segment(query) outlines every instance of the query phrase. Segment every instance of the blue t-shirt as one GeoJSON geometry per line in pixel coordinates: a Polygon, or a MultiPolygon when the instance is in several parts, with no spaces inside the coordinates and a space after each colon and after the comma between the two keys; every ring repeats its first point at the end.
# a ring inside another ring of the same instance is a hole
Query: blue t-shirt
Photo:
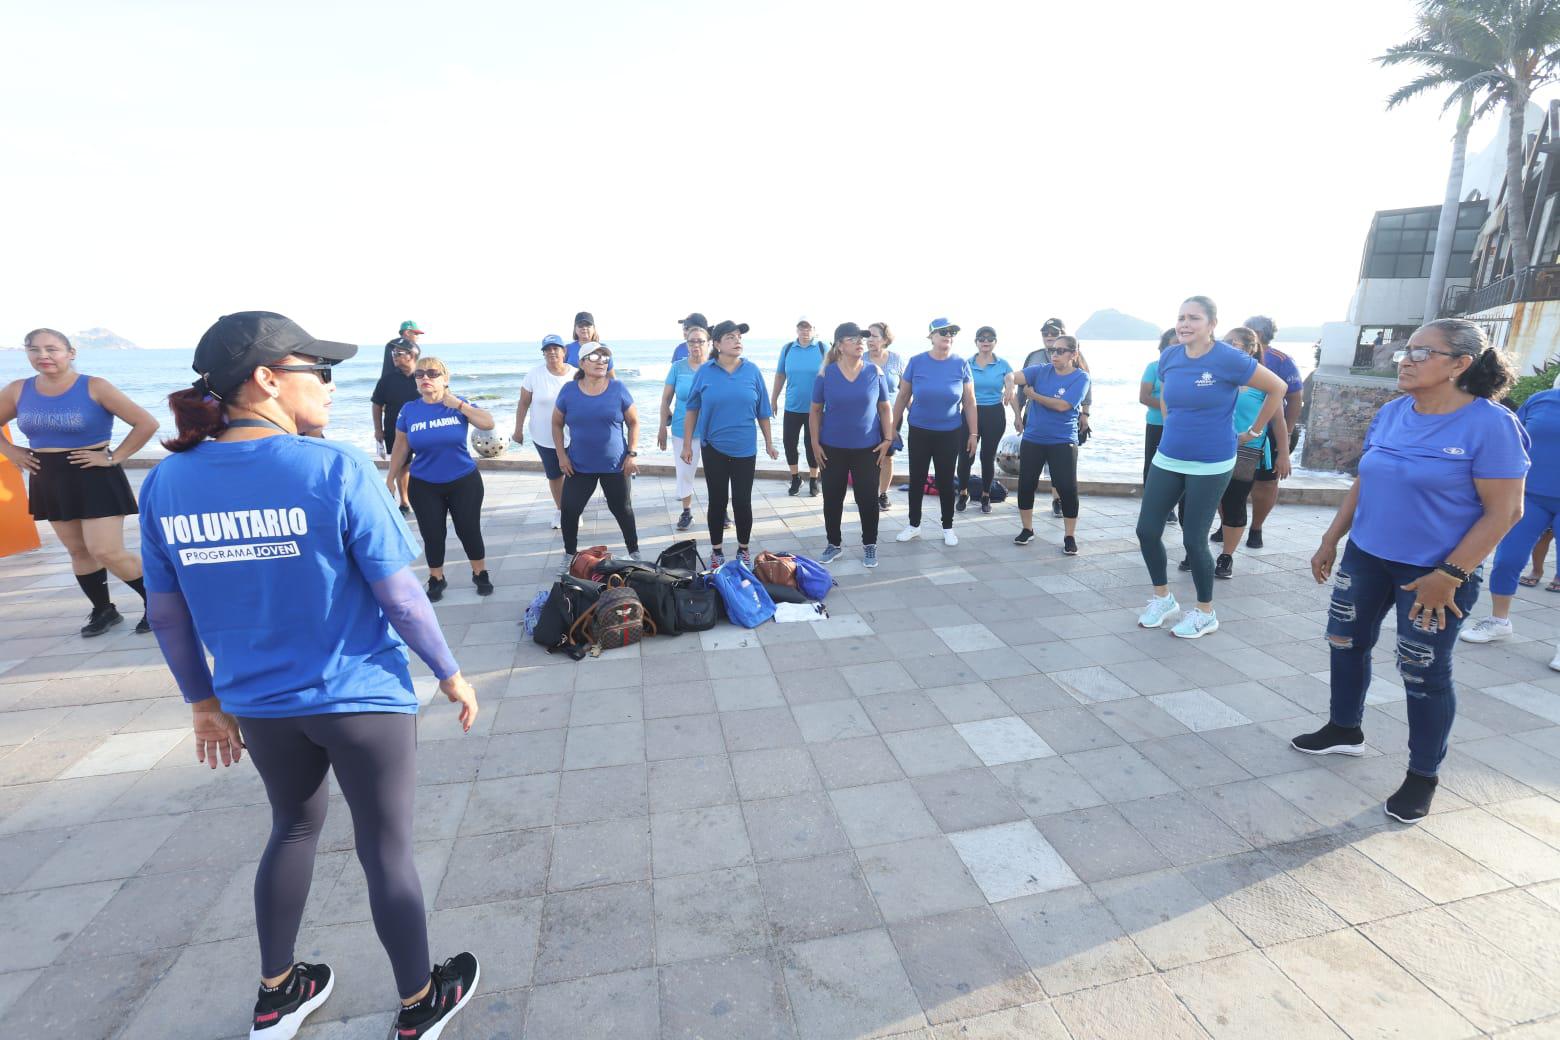
{"type": "Polygon", "coordinates": [[[579,381],[571,381],[559,391],[555,404],[556,410],[563,414],[569,437],[567,453],[572,466],[580,473],[609,473],[621,471],[627,449],[625,437],[625,413],[634,403],[631,393],[621,381],[612,378],[601,393],[593,396],[584,392],[579,381]]]}
{"type": "Polygon", "coordinates": [[[970,357],[969,362],[973,384],[976,406],[1001,404],[1005,377],[1013,372],[1011,364],[1003,358],[994,357],[992,363],[984,367],[977,364],[976,357],[970,357]]]}
{"type": "Polygon", "coordinates": [[[767,386],[760,367],[743,358],[737,368],[729,374],[717,361],[699,366],[685,407],[698,413],[695,434],[700,441],[731,457],[754,457],[757,452],[757,432],[756,421],[773,415],[767,386]]]}
{"type": "Polygon", "coordinates": [[[683,358],[674,361],[668,371],[664,385],[674,387],[674,406],[669,425],[669,431],[671,435],[679,438],[683,437],[687,398],[697,371],[687,359],[687,353],[685,348],[683,358]]]}
{"type": "Polygon", "coordinates": [[[911,383],[913,395],[909,409],[909,422],[911,426],[934,431],[954,430],[962,424],[962,397],[964,385],[973,382],[970,367],[966,359],[953,355],[939,361],[928,351],[913,356],[905,366],[901,381],[911,383]]]}
{"type": "Polygon", "coordinates": [[[865,361],[855,380],[846,379],[838,364],[828,365],[814,380],[811,403],[824,405],[819,434],[823,446],[847,449],[877,447],[885,437],[879,414],[879,404],[888,401],[887,385],[879,368],[865,361]]]}
{"type": "MultiPolygon", "coordinates": [[[[905,365],[904,359],[892,350],[886,351],[885,362],[878,366],[882,372],[891,400],[897,393],[905,365]]],[[[870,356],[863,359],[870,364],[870,356]]]]}
{"type": "MultiPolygon", "coordinates": [[[[1236,432],[1238,444],[1240,434],[1252,428],[1266,400],[1265,392],[1247,386],[1238,395],[1232,419],[1232,427],[1236,432]]],[[[1272,450],[1268,431],[1265,427],[1260,437],[1248,442],[1245,446],[1260,449],[1263,453],[1262,468],[1272,468],[1272,450]]]]}
{"type": "MultiPolygon", "coordinates": [[[[1160,398],[1162,387],[1158,374],[1159,362],[1157,358],[1147,365],[1140,382],[1152,384],[1152,394],[1156,399],[1160,398]]],[[[1150,425],[1163,425],[1163,415],[1159,409],[1150,408],[1146,410],[1146,422],[1150,425]]]]}
{"type": "Polygon", "coordinates": [[[827,349],[822,343],[815,341],[805,347],[794,341],[783,346],[776,374],[784,374],[786,378],[784,393],[784,411],[805,413],[810,410],[814,380],[822,365],[827,349]]]}
{"type": "Polygon", "coordinates": [[[1296,363],[1289,355],[1270,347],[1264,351],[1261,362],[1264,366],[1282,378],[1286,385],[1286,395],[1302,392],[1304,384],[1296,363]]]}
{"type": "Polygon", "coordinates": [[[449,408],[441,403],[429,404],[420,398],[402,406],[396,421],[396,430],[406,438],[412,457],[410,472],[413,477],[431,483],[448,483],[465,476],[477,468],[467,446],[468,420],[457,410],[449,408]]]}
{"type": "MultiPolygon", "coordinates": [[[[565,364],[580,368],[579,358],[581,351],[582,344],[578,341],[571,341],[566,345],[565,364]]],[[[601,344],[593,341],[582,345],[589,348],[593,348],[601,344]]],[[[615,363],[609,356],[608,371],[614,371],[615,363]]],[[[590,353],[591,349],[586,349],[584,353],[590,353]]]]}
{"type": "Polygon", "coordinates": [[[1481,397],[1447,415],[1423,415],[1414,410],[1412,397],[1403,395],[1382,406],[1368,430],[1359,467],[1359,496],[1350,537],[1359,547],[1382,559],[1430,568],[1444,561],[1484,512],[1474,479],[1522,478],[1529,470],[1529,436],[1511,410],[1481,397]]]}
{"type": "Polygon", "coordinates": [[[1051,364],[1044,364],[1024,368],[1023,375],[1026,383],[1041,395],[1071,402],[1074,408],[1064,412],[1046,408],[1030,400],[1026,411],[1023,440],[1038,444],[1078,444],[1079,411],[1090,388],[1090,379],[1088,374],[1077,368],[1065,375],[1059,375],[1051,364]]]}
{"type": "Polygon", "coordinates": [[[686,340],[675,347],[670,362],[675,363],[689,356],[689,352],[686,340]]]}
{"type": "Polygon", "coordinates": [[[1161,399],[1166,409],[1165,430],[1158,452],[1172,459],[1184,462],[1207,463],[1233,462],[1237,446],[1232,416],[1240,388],[1249,382],[1257,367],[1257,360],[1224,342],[1215,342],[1207,353],[1196,359],[1188,357],[1183,343],[1171,344],[1158,358],[1158,371],[1162,386],[1161,399]]]}
{"type": "Polygon", "coordinates": [[[1530,436],[1532,463],[1528,474],[1526,492],[1541,496],[1560,497],[1560,390],[1547,390],[1532,394],[1515,413],[1530,436]]]}
{"type": "Polygon", "coordinates": [[[241,717],[283,717],[346,712],[416,712],[418,708],[402,643],[373,597],[370,585],[404,569],[420,552],[373,465],[356,448],[316,438],[276,436],[247,441],[207,442],[162,460],[146,477],[140,492],[140,525],[145,587],[149,593],[182,593],[201,641],[214,658],[213,688],[226,712],[241,717]]]}

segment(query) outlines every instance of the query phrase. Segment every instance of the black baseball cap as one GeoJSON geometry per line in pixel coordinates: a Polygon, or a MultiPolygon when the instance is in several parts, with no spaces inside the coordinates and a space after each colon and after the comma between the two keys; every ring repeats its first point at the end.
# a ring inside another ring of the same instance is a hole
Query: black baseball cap
{"type": "Polygon", "coordinates": [[[724,335],[734,332],[745,334],[749,332],[750,326],[745,323],[739,323],[729,320],[723,320],[709,330],[711,339],[717,343],[724,335]]]}
{"type": "Polygon", "coordinates": [[[998,337],[995,329],[989,325],[978,328],[974,336],[978,340],[984,337],[990,337],[995,340],[998,337]]]}
{"type": "Polygon", "coordinates": [[[1061,319],[1052,317],[1046,320],[1042,325],[1041,329],[1042,333],[1051,332],[1058,334],[1066,334],[1066,325],[1061,319]]]}
{"type": "Polygon", "coordinates": [[[702,313],[696,312],[692,312],[686,317],[680,320],[680,324],[685,328],[692,327],[697,327],[709,330],[709,323],[706,317],[702,313]]]}
{"type": "Polygon", "coordinates": [[[316,339],[291,320],[280,314],[266,311],[246,311],[223,316],[205,332],[196,348],[191,368],[201,377],[193,384],[195,388],[220,398],[238,388],[257,367],[273,364],[291,355],[311,356],[333,364],[352,358],[358,351],[358,345],[316,339]]]}
{"type": "Polygon", "coordinates": [[[596,321],[591,313],[582,311],[576,314],[574,320],[574,325],[588,324],[594,326],[596,321]]]}
{"type": "Polygon", "coordinates": [[[837,343],[844,338],[862,338],[866,336],[865,328],[853,322],[846,322],[837,326],[834,332],[833,341],[837,343]]]}

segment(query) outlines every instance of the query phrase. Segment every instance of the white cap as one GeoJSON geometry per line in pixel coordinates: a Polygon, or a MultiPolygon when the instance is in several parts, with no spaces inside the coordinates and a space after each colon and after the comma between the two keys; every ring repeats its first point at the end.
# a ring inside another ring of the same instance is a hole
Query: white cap
{"type": "Polygon", "coordinates": [[[804,315],[797,320],[796,325],[799,326],[805,324],[812,328],[813,324],[809,318],[804,315]]]}

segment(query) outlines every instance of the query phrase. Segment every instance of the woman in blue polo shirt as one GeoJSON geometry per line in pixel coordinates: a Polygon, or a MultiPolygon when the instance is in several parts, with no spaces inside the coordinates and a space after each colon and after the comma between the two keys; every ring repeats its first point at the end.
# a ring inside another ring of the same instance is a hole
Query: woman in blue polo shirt
{"type": "Polygon", "coordinates": [[[864,361],[864,332],[855,322],[838,325],[823,371],[814,380],[809,433],[815,455],[822,463],[823,503],[827,545],[820,559],[828,564],[843,554],[841,524],[847,483],[853,486],[862,532],[865,567],[877,567],[878,504],[875,495],[880,464],[892,447],[892,423],[885,380],[877,366],[864,361]]]}
{"type": "MultiPolygon", "coordinates": [[[[798,442],[808,424],[814,379],[824,362],[826,346],[813,340],[814,330],[808,318],[801,318],[796,325],[796,339],[782,347],[771,395],[771,411],[779,411],[782,391],[784,395],[782,438],[787,464],[791,474],[789,493],[793,497],[800,493],[799,455],[798,442]]],[[[808,467],[809,497],[819,494],[818,465],[811,439],[807,438],[804,443],[808,467]]]]}
{"type": "Polygon", "coordinates": [[[893,411],[894,427],[909,410],[909,495],[908,524],[895,539],[903,542],[919,537],[925,480],[934,467],[940,503],[944,543],[952,547],[959,543],[952,529],[955,499],[954,485],[956,462],[959,452],[973,453],[978,435],[972,376],[968,362],[952,354],[953,341],[960,328],[944,317],[930,322],[928,336],[932,348],[911,358],[904,369],[893,411]]]}
{"type": "Polygon", "coordinates": [[[599,484],[624,539],[630,559],[639,559],[637,530],[630,481],[637,471],[638,418],[633,399],[626,386],[610,374],[611,349],[598,343],[581,357],[581,369],[557,396],[552,421],[554,440],[559,446],[559,463],[565,475],[562,497],[562,521],[565,559],[563,569],[566,573],[577,550],[579,519],[599,484]],[[565,430],[568,434],[568,448],[563,447],[565,430]]]}
{"type": "MultiPolygon", "coordinates": [[[[901,355],[891,350],[893,335],[887,323],[879,322],[868,325],[866,360],[881,369],[891,402],[897,395],[900,381],[904,370],[905,362],[901,355]]],[[[889,509],[888,490],[892,482],[893,468],[893,456],[901,447],[899,430],[893,431],[894,442],[888,457],[884,458],[881,467],[878,486],[878,501],[880,513],[889,509]]]]}
{"type": "Polygon", "coordinates": [[[1311,562],[1316,582],[1325,584],[1333,570],[1341,538],[1350,538],[1337,569],[1326,634],[1331,656],[1331,701],[1327,725],[1290,742],[1296,750],[1312,754],[1364,754],[1363,713],[1371,679],[1371,656],[1386,616],[1395,614],[1397,669],[1407,692],[1408,758],[1406,779],[1384,805],[1388,817],[1409,824],[1428,814],[1455,716],[1452,659],[1462,621],[1477,601],[1481,564],[1522,514],[1524,479],[1529,470],[1529,437],[1515,415],[1494,401],[1513,380],[1513,372],[1479,326],[1463,319],[1439,319],[1419,328],[1396,355],[1400,396],[1380,408],[1366,436],[1358,474],[1311,562]]]}
{"type": "Polygon", "coordinates": [[[693,461],[692,446],[696,439],[700,443],[707,490],[707,520],[714,567],[723,564],[723,530],[728,501],[734,514],[739,558],[745,566],[751,566],[749,543],[753,522],[751,500],[757,452],[755,428],[762,433],[768,457],[778,459],[771,432],[772,403],[760,368],[743,357],[742,336],[749,331],[749,325],[726,320],[709,330],[715,354],[714,361],[700,367],[690,390],[684,415],[682,460],[686,463],[693,461]]]}
{"type": "Polygon", "coordinates": [[[403,406],[396,420],[397,437],[385,481],[394,493],[397,479],[410,460],[408,496],[423,539],[429,574],[427,589],[429,600],[439,601],[447,587],[444,571],[446,539],[446,516],[450,518],[470,564],[476,592],[486,597],[494,591],[485,563],[485,550],[480,521],[485,490],[481,476],[466,444],[469,427],[492,431],[496,423],[491,414],[449,391],[450,369],[437,357],[423,357],[413,372],[420,398],[403,406]]]}
{"type": "Polygon", "coordinates": [[[1062,506],[1064,521],[1064,554],[1077,556],[1076,529],[1079,507],[1076,467],[1080,412],[1091,388],[1090,376],[1075,365],[1079,352],[1077,340],[1069,335],[1059,335],[1049,351],[1050,363],[1027,367],[1013,378],[1021,393],[1012,402],[1016,429],[1022,433],[1018,495],[1021,529],[1013,543],[1027,546],[1034,538],[1033,505],[1040,474],[1048,468],[1062,506]]]}
{"type": "Polygon", "coordinates": [[[163,444],[172,454],[148,474],[141,488],[141,547],[152,629],[193,717],[196,758],[214,769],[250,755],[264,784],[273,820],[253,886],[261,976],[250,1035],[257,1040],[291,1037],[332,992],[335,977],[327,965],[296,962],[294,945],[307,898],[334,775],[349,808],[376,932],[388,956],[401,1002],[394,1035],[411,1039],[436,1035],[469,1000],[481,977],[476,958],[465,952],[430,970],[425,905],[413,853],[418,707],[404,649],[409,646],[430,669],[468,732],[478,713],[477,699],[451,654],[411,566],[417,546],[364,454],[337,442],[297,434],[324,428],[330,418],[331,365],[354,356],[357,346],[316,340],[280,314],[246,311],[221,318],[203,337],[194,354],[195,387],[168,397],[179,435],[163,444]]]}
{"type": "MultiPolygon", "coordinates": [[[[976,405],[981,471],[981,512],[991,513],[989,490],[994,477],[996,452],[1006,429],[1006,410],[1013,399],[1014,371],[1010,363],[996,355],[997,334],[992,326],[982,326],[976,333],[977,352],[969,359],[976,405]]],[[[969,481],[975,457],[973,452],[960,453],[958,469],[959,490],[956,511],[965,511],[969,497],[969,481]]]]}
{"type": "Polygon", "coordinates": [[[1157,628],[1179,607],[1168,586],[1167,559],[1162,539],[1168,516],[1184,495],[1183,541],[1193,575],[1198,603],[1171,630],[1179,638],[1197,638],[1217,630],[1218,622],[1213,610],[1213,562],[1205,533],[1232,474],[1238,445],[1255,440],[1280,408],[1285,387],[1282,379],[1233,347],[1216,340],[1217,308],[1208,297],[1196,296],[1183,301],[1176,326],[1179,342],[1167,348],[1158,360],[1165,431],[1145,485],[1136,532],[1154,592],[1137,622],[1143,627],[1157,628]],[[1250,385],[1268,395],[1252,428],[1237,435],[1231,422],[1240,388],[1250,385]]]}
{"type": "MultiPolygon", "coordinates": [[[[710,341],[708,329],[702,324],[690,324],[685,326],[682,357],[673,361],[668,370],[662,395],[657,445],[659,450],[666,451],[670,437],[675,472],[675,491],[682,504],[682,511],[676,524],[676,531],[686,531],[692,524],[691,508],[697,464],[694,460],[701,451],[697,440],[690,445],[689,461],[683,461],[683,433],[687,399],[697,373],[706,361],[710,341]]],[[[688,316],[703,323],[704,317],[696,313],[688,316]]]]}

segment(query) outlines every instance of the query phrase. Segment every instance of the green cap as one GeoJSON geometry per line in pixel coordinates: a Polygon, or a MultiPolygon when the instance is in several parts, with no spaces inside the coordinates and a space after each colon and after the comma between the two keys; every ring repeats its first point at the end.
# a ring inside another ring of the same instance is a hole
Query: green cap
{"type": "Polygon", "coordinates": [[[400,326],[400,332],[404,333],[410,331],[422,332],[417,322],[410,320],[402,322],[400,326]]]}

